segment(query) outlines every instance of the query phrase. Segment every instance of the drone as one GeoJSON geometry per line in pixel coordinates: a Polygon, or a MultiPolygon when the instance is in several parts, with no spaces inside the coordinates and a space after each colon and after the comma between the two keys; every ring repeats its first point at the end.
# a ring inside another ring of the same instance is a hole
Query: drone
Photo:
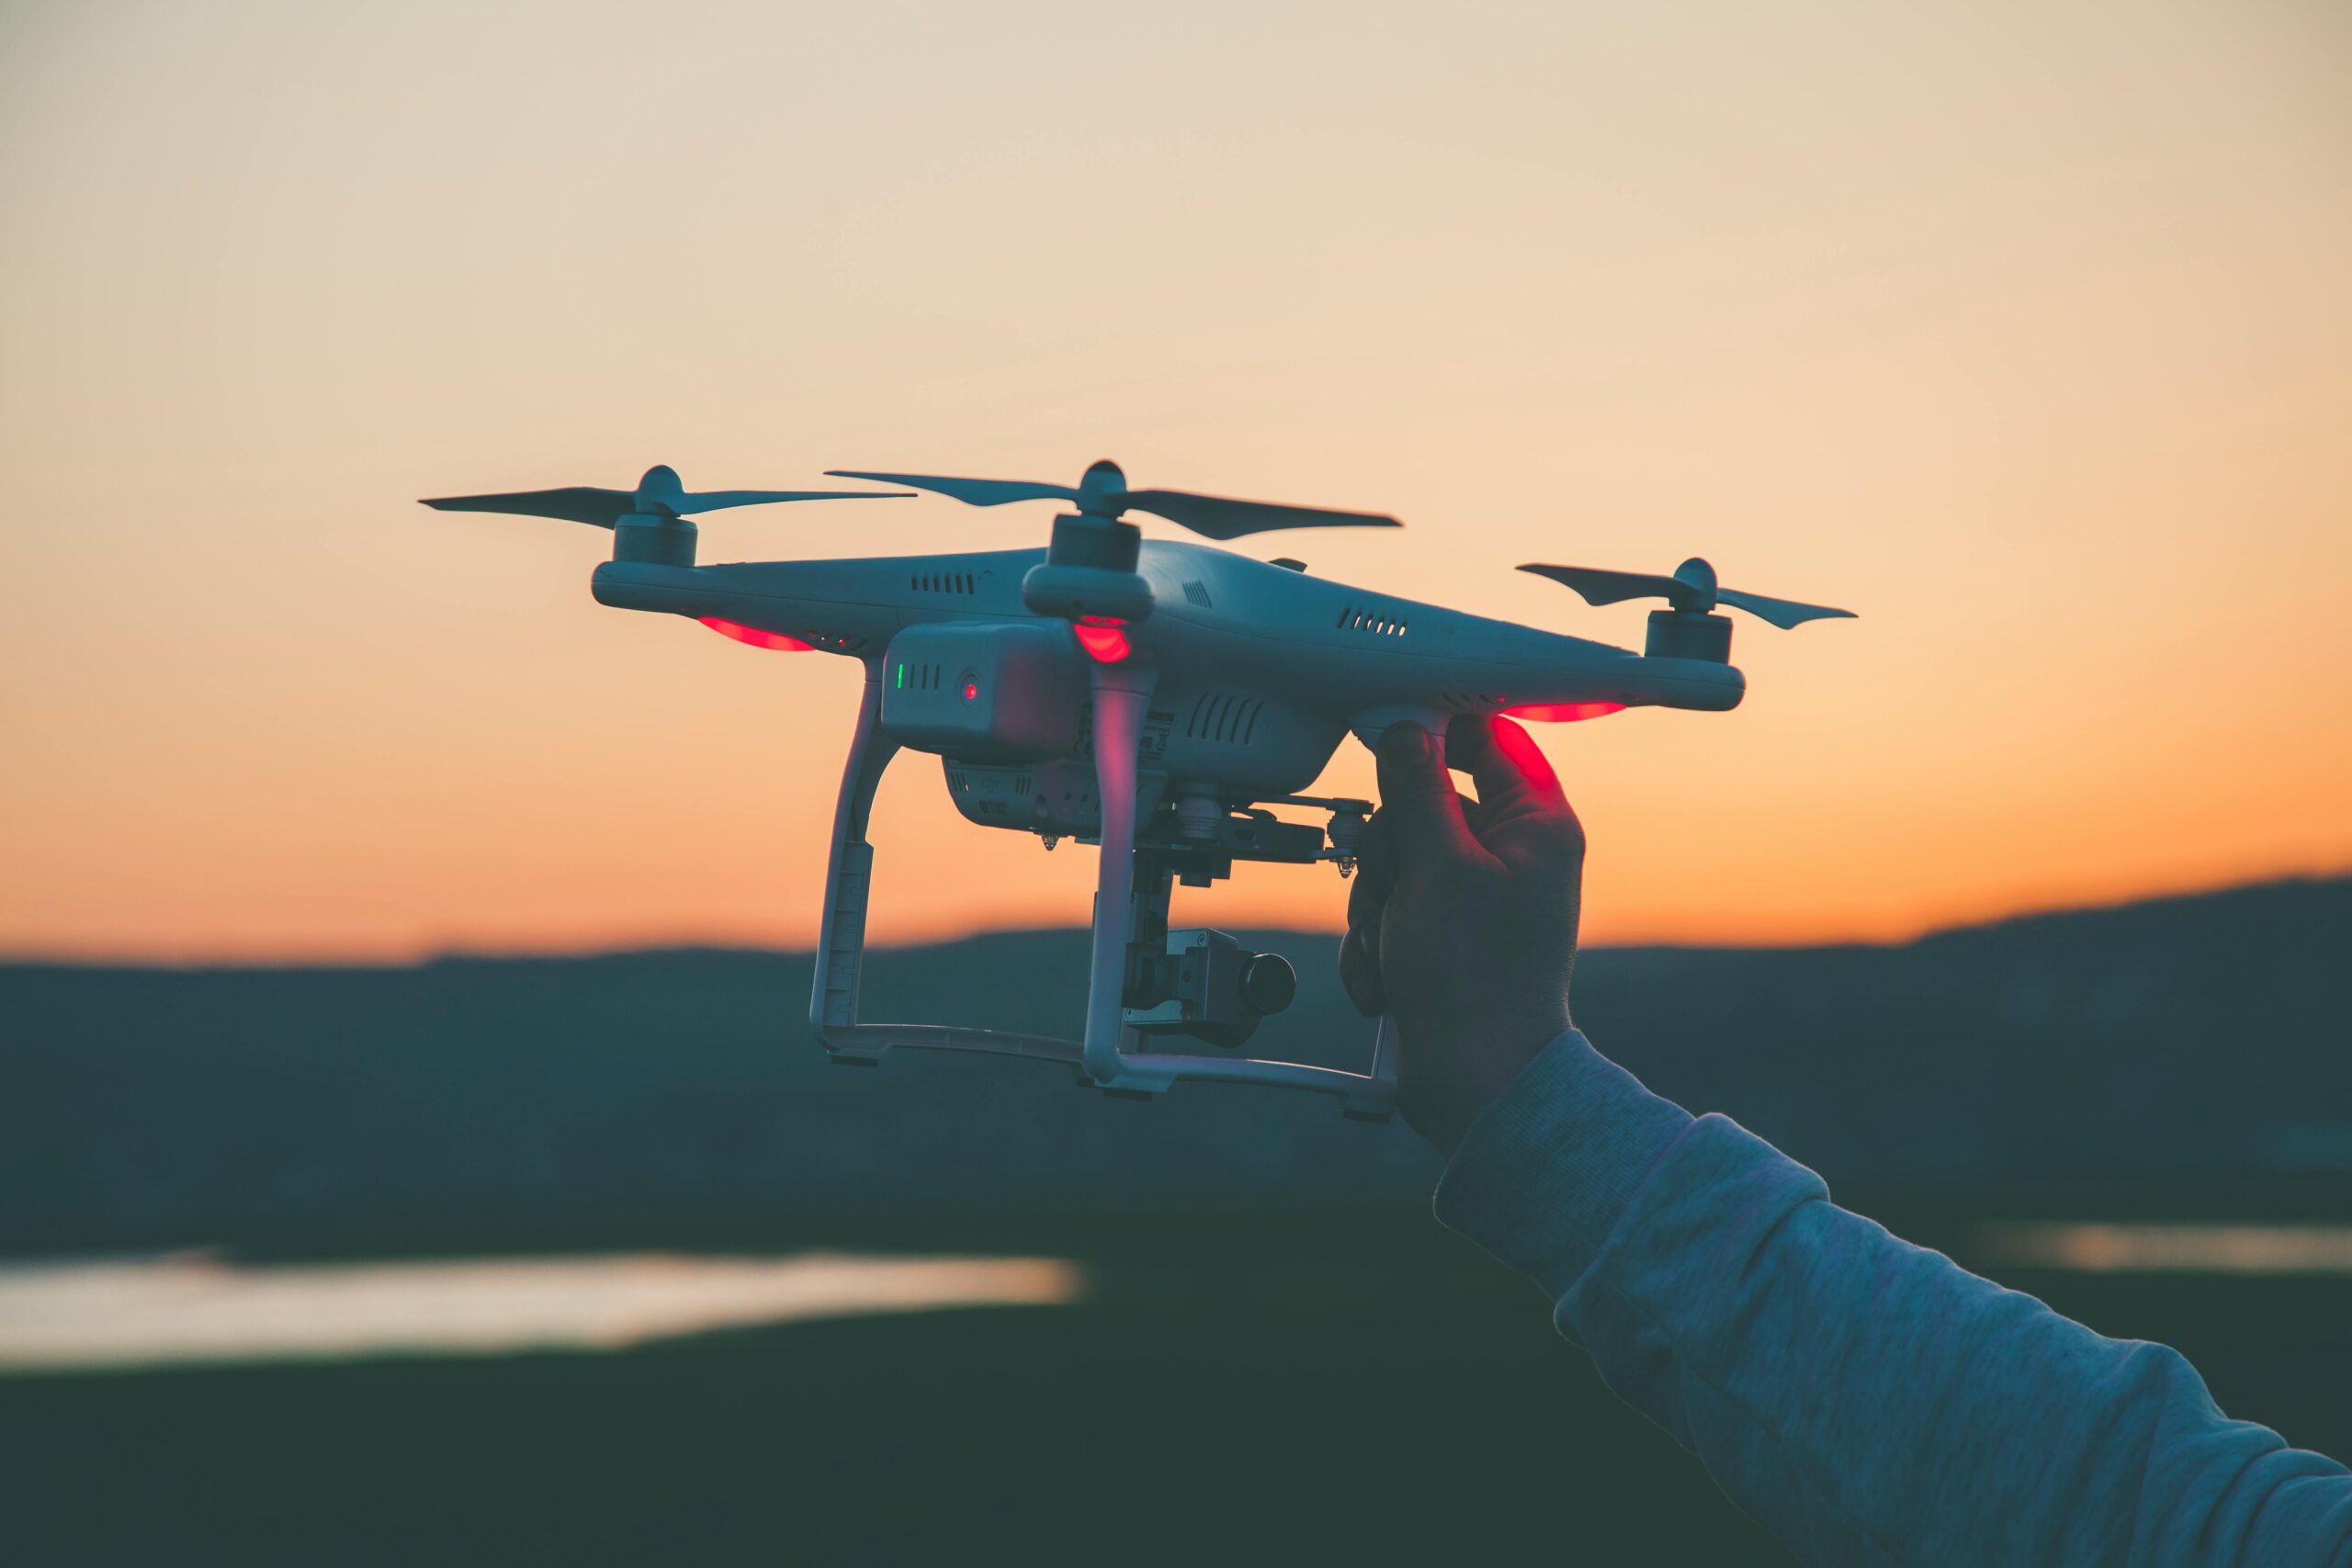
{"type": "Polygon", "coordinates": [[[593,596],[607,606],[684,616],[758,649],[822,651],[861,661],[864,689],[834,815],[808,1017],[834,1064],[871,1066],[893,1048],[989,1053],[1059,1063],[1109,1096],[1149,1099],[1189,1078],[1329,1093],[1349,1118],[1382,1122],[1394,1110],[1397,1059],[1394,1018],[1379,1019],[1364,1071],[1243,1055],[1259,1024],[1294,1000],[1297,977],[1287,961],[1213,930],[1170,927],[1171,887],[1209,887],[1239,863],[1333,863],[1347,876],[1373,803],[1305,794],[1351,734],[1368,746],[1391,724],[1415,720],[1440,739],[1457,713],[1577,722],[1642,706],[1725,712],[1743,699],[1725,606],[1784,628],[1851,612],[1723,588],[1707,560],[1690,558],[1668,575],[1526,563],[1595,605],[1656,598],[1643,653],[1326,581],[1292,558],[1261,560],[1205,544],[1147,537],[1128,513],[1148,514],[1219,544],[1271,530],[1402,526],[1393,516],[1130,487],[1118,465],[1102,460],[1072,485],[836,468],[828,475],[906,490],[686,491],[674,469],[657,465],[630,491],[582,487],[425,500],[429,508],[553,517],[612,529],[614,554],[593,573],[593,596]],[[976,825],[1100,846],[1083,1033],[1079,1040],[973,1027],[866,1021],[859,985],[873,873],[871,808],[884,771],[901,750],[938,755],[956,809],[976,825]],[[1045,547],[935,555],[697,565],[695,515],[729,507],[910,496],[930,491],[977,506],[1062,502],[1045,547]],[[1320,823],[1279,817],[1276,807],[1321,816],[1320,823]]]}

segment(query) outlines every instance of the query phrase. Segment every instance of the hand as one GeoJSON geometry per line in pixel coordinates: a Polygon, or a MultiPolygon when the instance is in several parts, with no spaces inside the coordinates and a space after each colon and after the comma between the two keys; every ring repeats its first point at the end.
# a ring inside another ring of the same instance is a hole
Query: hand
{"type": "Polygon", "coordinates": [[[1423,728],[1407,721],[1388,728],[1376,747],[1381,806],[1364,829],[1339,968],[1351,999],[1364,1014],[1394,1013],[1399,1036],[1399,1109],[1408,1123],[1449,1156],[1476,1117],[1546,1044],[1570,1026],[1567,993],[1577,943],[1585,837],[1552,768],[1522,727],[1501,717],[1461,716],[1450,726],[1443,760],[1423,728]],[[1447,764],[1470,773],[1478,793],[1474,802],[1456,794],[1447,764]]]}

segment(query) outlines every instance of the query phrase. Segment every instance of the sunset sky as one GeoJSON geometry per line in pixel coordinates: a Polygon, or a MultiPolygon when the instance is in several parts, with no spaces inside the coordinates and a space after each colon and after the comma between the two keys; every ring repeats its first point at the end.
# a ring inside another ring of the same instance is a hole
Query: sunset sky
{"type": "MultiPolygon", "coordinates": [[[[1138,481],[1397,513],[1404,533],[1261,536],[1238,547],[1379,589],[1638,648],[1644,606],[1596,609],[1510,568],[1527,558],[1659,570],[1702,552],[1737,586],[1855,608],[1860,620],[1736,633],[1750,697],[1730,716],[1651,711],[1539,730],[1592,835],[1587,934],[1597,941],[1878,939],[2011,912],[2352,865],[2352,17],[2340,0],[2093,5],[1280,6],[16,4],[0,8],[0,465],[11,513],[0,602],[0,951],[180,958],[365,957],[698,940],[806,943],[816,930],[827,821],[859,683],[850,661],[747,649],[683,620],[601,610],[586,589],[610,536],[559,521],[425,512],[416,496],[573,483],[625,486],[659,460],[698,487],[804,487],[835,466],[1059,479],[1112,456],[1138,481]]],[[[963,825],[930,758],[910,757],[883,792],[876,935],[894,941],[1084,919],[1092,852],[963,825]]],[[[704,524],[705,561],[1041,544],[1050,506],[972,510],[941,500],[723,513],[704,524]]],[[[1179,907],[1203,919],[1337,924],[1343,889],[1329,868],[1244,868],[1239,885],[1179,907]]],[[[1323,784],[1368,794],[1367,760],[1346,750],[1323,784]]]]}

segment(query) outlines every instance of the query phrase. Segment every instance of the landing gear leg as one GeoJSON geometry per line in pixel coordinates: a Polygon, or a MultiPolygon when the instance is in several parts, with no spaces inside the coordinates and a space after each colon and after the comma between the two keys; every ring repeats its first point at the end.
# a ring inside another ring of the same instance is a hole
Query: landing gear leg
{"type": "Polygon", "coordinates": [[[1135,864],[1138,761],[1143,726],[1157,672],[1123,663],[1097,664],[1092,671],[1092,734],[1102,829],[1082,1059],[1086,1075],[1105,1089],[1157,1093],[1168,1085],[1169,1077],[1129,1072],[1121,1047],[1125,1032],[1123,1016],[1127,941],[1135,864]]]}
{"type": "Polygon", "coordinates": [[[854,734],[837,799],[811,1000],[811,1025],[837,1064],[873,1065],[888,1045],[856,1040],[865,923],[875,851],[867,837],[872,804],[882,775],[899,748],[880,728],[881,672],[878,665],[868,663],[854,734]]]}

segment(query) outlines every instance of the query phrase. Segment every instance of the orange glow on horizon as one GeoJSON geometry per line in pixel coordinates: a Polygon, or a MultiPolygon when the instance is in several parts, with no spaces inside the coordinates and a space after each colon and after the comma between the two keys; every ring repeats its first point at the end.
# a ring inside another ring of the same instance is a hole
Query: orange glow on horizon
{"type": "MultiPolygon", "coordinates": [[[[989,7],[574,8],[216,6],[37,6],[0,50],[0,461],[18,518],[0,600],[0,953],[197,960],[582,950],[645,942],[813,943],[832,807],[865,683],[854,658],[755,660],[590,594],[613,536],[560,519],[421,509],[413,497],[630,483],[657,462],[712,487],[824,488],[829,466],[1069,480],[1107,453],[1139,484],[1395,513],[1404,529],[1317,528],[1230,542],[1380,603],[1439,605],[1633,650],[1648,607],[1592,605],[1516,562],[1657,571],[1702,554],[1736,587],[1860,613],[1789,630],[1741,621],[1739,707],[1532,724],[1590,835],[1584,928],[1594,942],[1878,941],[2012,914],[2352,868],[2352,7],[2199,7],[1850,6],[1810,20],[1727,0],[1662,8],[1505,7],[1386,28],[1328,7],[1259,7],[1248,28],[1106,9],[1086,43],[1117,73],[1014,48],[989,7]],[[773,90],[776,60],[891,61],[891,95],[834,70],[773,90]],[[1099,265],[1109,190],[1119,214],[1181,214],[1099,265]],[[580,104],[678,100],[696,114],[581,117],[580,104]]],[[[928,755],[892,763],[875,813],[876,942],[1085,919],[1093,853],[967,822],[928,755]]],[[[716,508],[697,516],[698,559],[752,562],[971,555],[976,604],[1008,606],[1053,525],[1047,499],[984,508],[922,497],[716,508]]],[[[1329,868],[1245,867],[1233,884],[1181,896],[1188,923],[1336,928],[1347,889],[1329,868]]],[[[1310,793],[1374,796],[1373,760],[1348,739],[1310,793]]],[[[1078,628],[1091,660],[1137,657],[1116,626],[1078,628]]],[[[797,652],[802,638],[711,621],[748,647],[797,652]]],[[[1153,541],[1201,540],[1144,513],[1153,541]]]]}

